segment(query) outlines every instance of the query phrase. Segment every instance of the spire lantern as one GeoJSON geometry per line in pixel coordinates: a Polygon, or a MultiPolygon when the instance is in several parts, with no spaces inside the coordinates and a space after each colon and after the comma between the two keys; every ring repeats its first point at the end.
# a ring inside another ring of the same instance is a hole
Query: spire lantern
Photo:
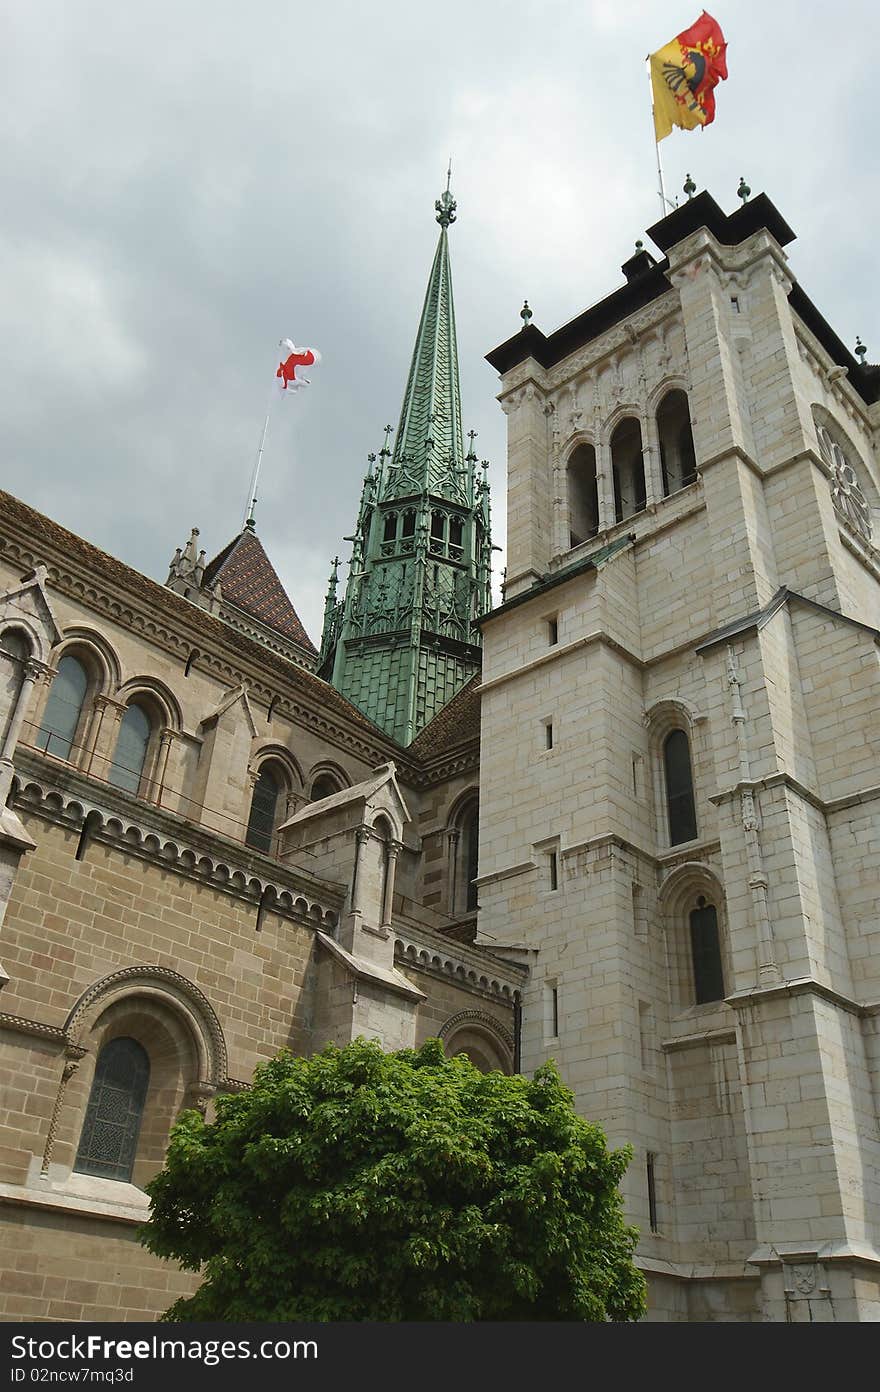
{"type": "Polygon", "coordinates": [[[450,192],[451,174],[451,160],[450,160],[447,177],[447,186],[440,198],[435,201],[436,220],[444,231],[456,220],[456,212],[457,204],[450,192]]]}

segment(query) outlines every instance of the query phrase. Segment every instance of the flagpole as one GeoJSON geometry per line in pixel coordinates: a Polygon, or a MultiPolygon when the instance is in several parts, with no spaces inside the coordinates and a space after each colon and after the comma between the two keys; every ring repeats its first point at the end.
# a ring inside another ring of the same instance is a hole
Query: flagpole
{"type": "Polygon", "coordinates": [[[249,499],[245,514],[244,527],[254,523],[254,513],[257,500],[257,488],[270,415],[270,406],[266,414],[248,497],[249,499]]]}
{"type": "MultiPolygon", "coordinates": [[[[666,198],[664,180],[659,141],[655,139],[655,149],[658,179],[658,192],[663,209],[663,213],[665,217],[667,208],[673,209],[674,205],[666,198]]],[[[651,97],[652,125],[654,120],[653,86],[650,67],[650,55],[646,60],[646,69],[651,97]]]]}

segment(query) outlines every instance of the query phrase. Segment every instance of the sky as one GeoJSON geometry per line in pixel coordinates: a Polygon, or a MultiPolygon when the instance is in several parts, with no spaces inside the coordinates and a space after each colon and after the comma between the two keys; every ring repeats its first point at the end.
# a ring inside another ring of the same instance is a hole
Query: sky
{"type": "MultiPolygon", "coordinates": [[[[140,7],[109,0],[6,0],[0,58],[0,282],[5,323],[0,343],[0,486],[159,582],[194,525],[210,558],[240,530],[282,337],[322,350],[309,390],[272,404],[256,517],[259,534],[312,639],[317,643],[331,559],[347,560],[367,454],[380,448],[384,424],[396,424],[437,233],[434,210],[451,155],[458,219],[450,232],[465,428],[477,430],[477,455],[489,459],[498,573],[505,562],[505,420],[497,403],[498,379],[483,355],[521,328],[520,307],[528,297],[536,325],[548,333],[621,284],[621,264],[660,213],[645,56],[698,18],[692,0],[387,0],[383,3],[154,0],[140,7]]],[[[679,198],[686,173],[732,212],[740,176],[771,198],[799,237],[787,250],[793,272],[847,345],[862,337],[871,362],[880,360],[876,227],[880,224],[875,87],[880,11],[874,0],[716,0],[712,10],[728,41],[729,80],[716,89],[717,119],[706,131],[674,131],[661,145],[668,194],[679,198]]]]}

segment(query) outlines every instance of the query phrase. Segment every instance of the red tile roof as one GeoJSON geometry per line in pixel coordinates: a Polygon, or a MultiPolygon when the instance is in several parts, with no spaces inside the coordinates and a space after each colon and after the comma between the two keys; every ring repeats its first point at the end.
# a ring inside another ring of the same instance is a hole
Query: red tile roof
{"type": "Polygon", "coordinates": [[[476,673],[460,691],[448,702],[419,734],[409,747],[408,753],[418,759],[428,759],[470,741],[480,739],[480,674],[476,673]]]}
{"type": "Polygon", "coordinates": [[[316,650],[305,631],[295,610],[254,530],[247,527],[206,566],[203,584],[220,581],[223,601],[232,604],[254,619],[314,654],[316,650]]]}

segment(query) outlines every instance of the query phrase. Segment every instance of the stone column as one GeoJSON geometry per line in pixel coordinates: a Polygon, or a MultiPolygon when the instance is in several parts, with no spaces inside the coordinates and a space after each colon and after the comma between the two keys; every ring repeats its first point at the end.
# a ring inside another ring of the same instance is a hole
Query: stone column
{"type": "Polygon", "coordinates": [[[616,517],[610,442],[603,436],[597,436],[596,451],[596,467],[599,533],[607,531],[616,524],[616,517]]]}
{"type": "Polygon", "coordinates": [[[121,721],[126,709],[125,704],[105,695],[99,695],[94,698],[93,705],[95,712],[92,727],[87,738],[88,752],[85,761],[84,772],[103,781],[107,781],[121,721]]]}
{"type": "Polygon", "coordinates": [[[29,704],[35,683],[49,670],[44,664],[30,657],[24,664],[24,674],[0,754],[0,806],[5,805],[9,792],[14,771],[13,764],[13,755],[21,729],[25,712],[29,704]]]}
{"type": "Polygon", "coordinates": [[[649,414],[642,423],[643,431],[643,463],[645,478],[647,508],[655,507],[664,497],[662,470],[660,461],[659,440],[656,418],[655,414],[649,414]]]}
{"type": "Polygon", "coordinates": [[[403,848],[402,843],[395,841],[388,841],[386,848],[386,864],[381,921],[382,930],[387,932],[391,929],[393,906],[393,895],[397,861],[400,853],[403,848]]]}
{"type": "Polygon", "coordinates": [[[448,911],[453,916],[457,911],[457,882],[458,860],[457,850],[460,834],[459,828],[455,827],[447,829],[447,850],[449,869],[449,888],[448,911]]]}

